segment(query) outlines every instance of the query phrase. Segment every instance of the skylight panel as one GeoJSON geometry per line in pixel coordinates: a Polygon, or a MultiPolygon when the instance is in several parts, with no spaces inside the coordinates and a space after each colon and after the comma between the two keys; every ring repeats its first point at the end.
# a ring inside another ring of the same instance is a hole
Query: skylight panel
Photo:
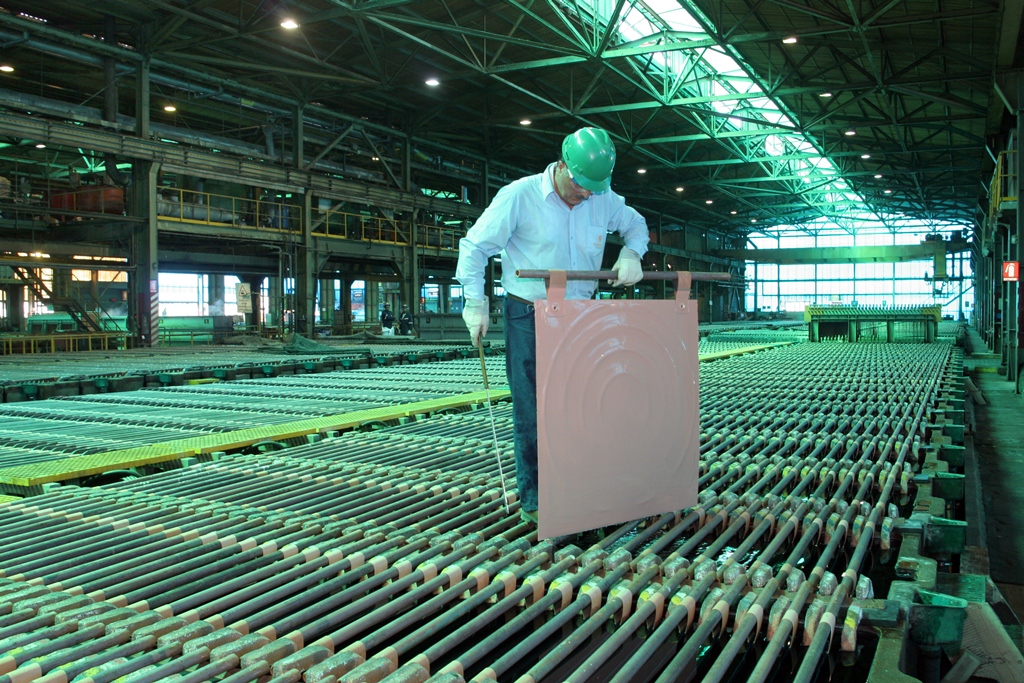
{"type": "MultiPolygon", "coordinates": [[[[609,45],[650,46],[664,44],[674,48],[629,58],[636,70],[647,70],[647,75],[660,73],[665,79],[664,90],[682,98],[712,97],[700,105],[722,116],[718,124],[705,126],[709,135],[733,131],[768,131],[777,126],[797,128],[796,123],[770,98],[764,95],[763,87],[733,58],[732,52],[719,44],[692,50],[679,50],[679,42],[706,41],[709,37],[700,24],[677,0],[628,0],[628,6],[623,8],[615,29],[618,37],[609,45]],[[686,81],[678,83],[684,73],[686,81]]],[[[843,212],[842,226],[826,217],[799,226],[766,226],[761,229],[817,229],[847,232],[853,229],[887,228],[882,216],[876,214],[839,174],[839,170],[811,140],[781,131],[745,142],[751,150],[763,144],[762,162],[778,166],[783,175],[796,176],[812,186],[803,196],[832,205],[818,207],[826,213],[843,212]],[[786,158],[803,155],[808,158],[786,158]]],[[[595,17],[606,26],[618,0],[560,0],[568,11],[595,17]]],[[[665,97],[659,92],[650,92],[654,98],[665,97]]],[[[886,216],[891,223],[895,218],[886,216]]]]}

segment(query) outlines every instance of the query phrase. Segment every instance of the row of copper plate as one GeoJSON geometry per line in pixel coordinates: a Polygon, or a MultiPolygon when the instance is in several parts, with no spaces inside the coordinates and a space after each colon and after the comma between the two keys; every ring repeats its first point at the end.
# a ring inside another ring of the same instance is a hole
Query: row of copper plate
{"type": "MultiPolygon", "coordinates": [[[[857,649],[856,616],[872,590],[867,568],[892,565],[888,538],[925,436],[926,413],[935,403],[945,370],[959,352],[948,344],[870,346],[806,344],[716,362],[701,368],[700,500],[694,507],[627,523],[600,534],[540,541],[533,525],[520,522],[517,502],[505,512],[484,411],[440,416],[381,431],[351,434],[262,456],[233,456],[143,478],[91,489],[66,487],[0,508],[0,681],[290,681],[583,681],[766,680],[793,642],[795,678],[809,681],[825,658],[857,649]]],[[[503,404],[495,410],[507,474],[511,468],[509,410],[503,404]]]]}
{"type": "MultiPolygon", "coordinates": [[[[449,354],[466,349],[468,343],[415,341],[402,343],[340,343],[329,338],[319,339],[320,351],[306,353],[286,353],[279,342],[248,338],[245,345],[189,345],[121,350],[57,353],[0,355],[0,380],[16,382],[34,382],[51,381],[70,376],[97,377],[113,377],[128,374],[154,374],[196,369],[230,368],[238,365],[251,366],[275,365],[316,360],[323,357],[338,358],[364,358],[371,356],[391,360],[396,357],[425,354],[449,354]]],[[[495,347],[503,346],[503,340],[495,339],[490,343],[495,347]]]]}
{"type": "MultiPolygon", "coordinates": [[[[481,387],[479,360],[458,360],[329,373],[297,375],[203,385],[160,388],[5,404],[0,404],[0,468],[149,445],[195,436],[278,424],[479,391],[481,387]]],[[[504,378],[504,358],[498,355],[487,360],[499,389],[504,378]]]]}

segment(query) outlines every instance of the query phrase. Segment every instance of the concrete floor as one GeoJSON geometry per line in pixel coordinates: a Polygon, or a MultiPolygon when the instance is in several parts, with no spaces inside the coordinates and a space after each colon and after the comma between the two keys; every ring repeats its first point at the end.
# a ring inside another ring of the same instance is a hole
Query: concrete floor
{"type": "Polygon", "coordinates": [[[965,358],[965,366],[989,405],[975,407],[976,431],[974,435],[974,445],[978,461],[984,507],[990,575],[1019,617],[1024,617],[1024,397],[1015,393],[1013,384],[993,370],[1000,364],[998,358],[992,358],[976,331],[969,329],[975,355],[965,358]]]}

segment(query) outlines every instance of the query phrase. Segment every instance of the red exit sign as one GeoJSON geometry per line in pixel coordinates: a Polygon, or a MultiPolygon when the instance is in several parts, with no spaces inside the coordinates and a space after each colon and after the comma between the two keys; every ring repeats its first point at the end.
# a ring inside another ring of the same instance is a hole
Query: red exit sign
{"type": "Polygon", "coordinates": [[[1015,282],[1020,280],[1020,266],[1019,262],[1003,262],[1002,267],[1003,281],[1011,281],[1015,282]]]}

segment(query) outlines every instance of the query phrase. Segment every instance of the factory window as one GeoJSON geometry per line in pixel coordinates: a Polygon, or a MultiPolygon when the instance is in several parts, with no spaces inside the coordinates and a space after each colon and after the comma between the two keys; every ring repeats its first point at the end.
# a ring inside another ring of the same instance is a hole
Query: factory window
{"type": "Polygon", "coordinates": [[[128,280],[126,271],[99,271],[98,276],[98,280],[101,282],[127,282],[128,280]]]}
{"type": "MultiPolygon", "coordinates": [[[[128,280],[127,273],[123,271],[109,270],[98,271],[97,280],[100,282],[119,282],[126,283],[128,280]]],[[[91,282],[93,271],[84,269],[72,269],[72,281],[81,282],[91,282]]]]}
{"type": "MultiPolygon", "coordinates": [[[[230,275],[224,275],[224,282],[223,314],[233,316],[238,314],[237,305],[237,286],[241,280],[238,277],[230,275]]],[[[266,311],[267,309],[265,304],[261,304],[261,310],[266,311]]]]}
{"type": "MultiPolygon", "coordinates": [[[[931,259],[900,263],[878,262],[852,264],[780,265],[748,262],[746,269],[747,287],[745,295],[746,310],[795,312],[810,304],[828,304],[833,302],[864,307],[892,307],[940,304],[944,315],[955,317],[973,308],[974,301],[973,290],[966,284],[972,276],[969,260],[962,255],[950,254],[946,260],[946,279],[935,280],[934,264],[931,259]]],[[[758,248],[868,247],[907,244],[921,244],[928,231],[913,231],[895,234],[887,231],[873,233],[843,234],[813,237],[805,235],[773,236],[751,236],[750,241],[758,248]]]]}
{"type": "Polygon", "coordinates": [[[464,306],[463,286],[459,285],[451,285],[449,288],[449,313],[462,313],[464,306]]]}
{"type": "Polygon", "coordinates": [[[190,316],[197,316],[208,315],[208,277],[198,274],[166,273],[159,273],[158,277],[159,289],[159,308],[161,317],[190,316]]]}
{"type": "Polygon", "coordinates": [[[439,313],[440,299],[440,285],[422,285],[421,291],[420,310],[422,312],[439,313]]]}
{"type": "Polygon", "coordinates": [[[366,317],[365,303],[366,299],[366,288],[365,281],[357,280],[352,283],[351,290],[351,308],[352,320],[356,322],[366,322],[366,317]]]}

